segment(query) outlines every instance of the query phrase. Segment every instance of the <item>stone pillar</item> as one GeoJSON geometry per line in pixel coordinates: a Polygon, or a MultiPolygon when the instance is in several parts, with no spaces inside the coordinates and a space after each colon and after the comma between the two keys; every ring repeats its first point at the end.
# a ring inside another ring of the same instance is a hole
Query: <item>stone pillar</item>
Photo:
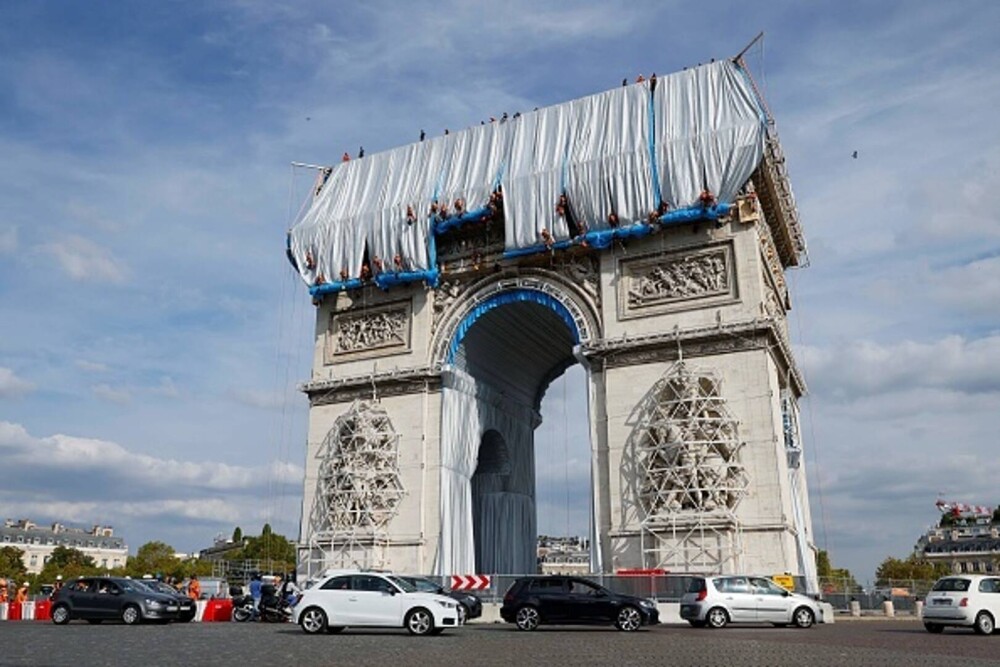
{"type": "Polygon", "coordinates": [[[860,602],[856,600],[850,600],[850,615],[853,617],[861,617],[861,611],[860,602]]]}
{"type": "Polygon", "coordinates": [[[921,600],[915,600],[915,612],[917,619],[922,618],[923,614],[923,610],[924,602],[921,600]]]}
{"type": "Polygon", "coordinates": [[[895,614],[894,613],[894,605],[891,600],[887,600],[883,602],[882,607],[884,615],[888,618],[893,618],[895,614]]]}

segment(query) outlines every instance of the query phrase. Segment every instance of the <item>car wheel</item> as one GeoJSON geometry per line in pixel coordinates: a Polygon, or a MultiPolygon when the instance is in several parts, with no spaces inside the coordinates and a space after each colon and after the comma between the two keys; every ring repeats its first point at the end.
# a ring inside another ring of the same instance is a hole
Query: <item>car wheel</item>
{"type": "Polygon", "coordinates": [[[616,620],[616,626],[619,630],[627,632],[633,632],[638,630],[642,624],[642,616],[638,609],[632,606],[624,606],[619,610],[616,620]]]}
{"type": "Polygon", "coordinates": [[[994,618],[987,612],[983,611],[976,616],[974,628],[977,633],[983,635],[988,635],[992,634],[995,628],[994,618]]]}
{"type": "Polygon", "coordinates": [[[247,622],[251,620],[253,614],[252,610],[246,608],[241,606],[234,608],[233,613],[233,620],[237,622],[247,622]]]}
{"type": "Polygon", "coordinates": [[[327,617],[324,611],[317,607],[310,607],[303,612],[300,618],[300,624],[304,632],[308,634],[317,634],[326,631],[328,622],[327,617]]]}
{"type": "Polygon", "coordinates": [[[924,623],[924,626],[927,631],[935,634],[942,633],[944,629],[942,625],[934,623],[924,623]]]}
{"type": "Polygon", "coordinates": [[[464,603],[458,603],[458,621],[459,625],[464,625],[467,621],[469,615],[469,611],[464,603]]]}
{"type": "Polygon", "coordinates": [[[134,625],[141,622],[142,618],[140,610],[136,605],[130,604],[123,609],[121,619],[127,625],[134,625]]]}
{"type": "Polygon", "coordinates": [[[103,619],[87,619],[88,624],[96,625],[101,624],[102,620],[103,619]]]}
{"type": "Polygon", "coordinates": [[[796,627],[803,629],[811,627],[815,620],[812,610],[806,607],[800,607],[793,613],[793,619],[796,627]]]}
{"type": "Polygon", "coordinates": [[[338,634],[344,631],[346,626],[328,626],[326,629],[327,634],[338,634]]]}
{"type": "Polygon", "coordinates": [[[719,629],[725,627],[729,621],[728,613],[722,607],[715,607],[710,610],[706,616],[706,622],[708,626],[715,629],[719,629]]]}
{"type": "Polygon", "coordinates": [[[704,628],[706,624],[706,622],[705,621],[695,620],[688,620],[689,624],[693,627],[698,628],[704,628]]]}
{"type": "Polygon", "coordinates": [[[71,619],[69,608],[65,605],[60,604],[56,606],[51,613],[51,618],[54,624],[61,625],[67,624],[71,619]]]}
{"type": "Polygon", "coordinates": [[[433,617],[429,611],[423,608],[414,608],[407,613],[404,622],[406,629],[413,635],[421,636],[431,633],[434,629],[434,621],[433,617]]]}
{"type": "Polygon", "coordinates": [[[518,609],[515,620],[516,625],[519,630],[532,631],[536,629],[540,623],[540,615],[537,609],[533,606],[529,605],[525,605],[518,609]]]}

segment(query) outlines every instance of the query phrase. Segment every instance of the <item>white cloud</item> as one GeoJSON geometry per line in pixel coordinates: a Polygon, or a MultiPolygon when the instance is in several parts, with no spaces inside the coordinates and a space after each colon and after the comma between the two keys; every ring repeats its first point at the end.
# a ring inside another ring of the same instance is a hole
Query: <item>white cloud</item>
{"type": "Polygon", "coordinates": [[[5,397],[15,397],[30,392],[35,388],[33,384],[19,377],[10,368],[0,367],[0,396],[5,397]]]}
{"type": "Polygon", "coordinates": [[[231,395],[235,401],[244,405],[254,408],[269,410],[278,410],[285,406],[285,398],[282,394],[270,392],[242,389],[235,389],[231,391],[231,395]]]}
{"type": "Polygon", "coordinates": [[[112,254],[110,250],[80,236],[69,235],[56,241],[43,245],[42,250],[54,257],[65,273],[75,280],[99,282],[123,283],[129,274],[126,265],[112,254]]]}
{"type": "Polygon", "coordinates": [[[168,377],[163,377],[158,385],[149,389],[149,392],[153,394],[170,398],[174,398],[179,397],[180,393],[172,378],[168,377]]]}
{"type": "Polygon", "coordinates": [[[91,522],[124,525],[147,524],[144,533],[149,535],[149,521],[159,522],[161,532],[170,533],[170,522],[195,521],[231,529],[236,523],[267,520],[265,490],[271,487],[271,502],[299,492],[304,472],[301,467],[288,463],[273,463],[267,466],[237,466],[211,461],[182,461],[135,453],[114,442],[58,434],[46,437],[32,436],[22,425],[0,421],[0,468],[12,473],[0,492],[0,502],[7,512],[41,521],[57,521],[87,524],[91,522]]]}
{"type": "Polygon", "coordinates": [[[113,403],[122,404],[128,404],[132,399],[132,393],[128,389],[116,388],[104,383],[93,385],[91,389],[94,395],[113,403]]]}
{"type": "Polygon", "coordinates": [[[806,347],[800,350],[810,385],[816,393],[848,401],[859,400],[870,395],[926,388],[945,389],[963,393],[1000,392],[1000,334],[970,341],[955,334],[931,343],[904,341],[883,344],[870,341],[846,341],[824,348],[806,347]]]}

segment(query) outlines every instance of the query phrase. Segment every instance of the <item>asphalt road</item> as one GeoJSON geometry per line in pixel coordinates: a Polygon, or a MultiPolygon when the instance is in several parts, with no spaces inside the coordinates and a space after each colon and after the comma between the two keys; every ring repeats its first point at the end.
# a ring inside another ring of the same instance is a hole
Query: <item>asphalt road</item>
{"type": "Polygon", "coordinates": [[[79,622],[60,627],[47,622],[0,622],[0,666],[57,666],[134,665],[143,667],[221,665],[296,667],[335,665],[378,665],[387,667],[453,665],[697,665],[701,666],[766,665],[829,665],[839,667],[902,665],[943,667],[950,666],[1000,665],[1000,634],[981,638],[970,631],[950,630],[941,635],[930,635],[916,621],[851,621],[802,630],[765,627],[731,627],[720,630],[696,629],[685,626],[659,626],[628,635],[612,628],[544,627],[532,633],[518,632],[508,625],[471,625],[434,637],[411,637],[404,631],[349,631],[339,635],[307,636],[294,625],[215,623],[132,627],[110,623],[94,626],[79,622]]]}

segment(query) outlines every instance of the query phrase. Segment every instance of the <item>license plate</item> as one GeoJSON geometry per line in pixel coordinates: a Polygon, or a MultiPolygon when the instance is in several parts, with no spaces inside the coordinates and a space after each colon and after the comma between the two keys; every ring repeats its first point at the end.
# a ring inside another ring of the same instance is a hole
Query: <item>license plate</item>
{"type": "Polygon", "coordinates": [[[938,599],[934,599],[934,605],[951,605],[951,601],[950,599],[942,598],[936,598],[938,599]]]}
{"type": "Polygon", "coordinates": [[[178,607],[176,606],[168,606],[167,609],[168,612],[178,611],[178,607]]]}

